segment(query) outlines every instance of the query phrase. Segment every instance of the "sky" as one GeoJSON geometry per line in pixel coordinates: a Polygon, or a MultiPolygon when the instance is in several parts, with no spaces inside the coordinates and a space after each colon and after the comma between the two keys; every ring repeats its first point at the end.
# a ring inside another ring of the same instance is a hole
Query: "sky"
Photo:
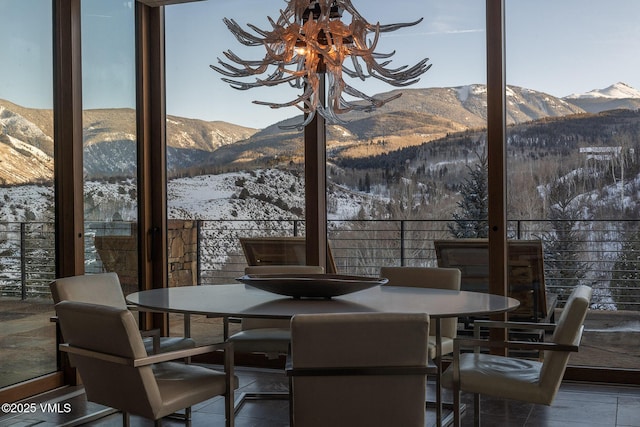
{"type": "MultiPolygon", "coordinates": [[[[640,26],[636,23],[640,15],[640,0],[506,0],[507,83],[544,92],[560,97],[606,87],[617,82],[624,82],[640,90],[640,26]]],[[[228,48],[246,60],[263,57],[262,47],[245,48],[232,36],[222,21],[223,17],[233,18],[245,28],[247,22],[268,30],[267,16],[276,17],[285,4],[285,0],[208,0],[166,7],[167,114],[206,120],[222,120],[250,127],[261,128],[298,113],[296,108],[276,109],[252,104],[253,100],[283,102],[294,98],[298,92],[285,86],[237,91],[220,80],[221,76],[209,68],[228,48]]],[[[486,82],[485,43],[485,2],[481,0],[394,0],[392,4],[378,0],[351,0],[355,7],[372,23],[390,24],[424,18],[421,24],[383,35],[378,52],[396,51],[393,65],[411,65],[428,56],[433,66],[413,88],[460,86],[486,82]]],[[[83,0],[83,100],[85,108],[135,107],[133,21],[133,0],[83,0]]],[[[0,98],[31,108],[50,108],[52,103],[51,86],[51,0],[0,0],[0,98]]],[[[370,79],[357,88],[370,95],[395,89],[389,85],[370,79]]]]}

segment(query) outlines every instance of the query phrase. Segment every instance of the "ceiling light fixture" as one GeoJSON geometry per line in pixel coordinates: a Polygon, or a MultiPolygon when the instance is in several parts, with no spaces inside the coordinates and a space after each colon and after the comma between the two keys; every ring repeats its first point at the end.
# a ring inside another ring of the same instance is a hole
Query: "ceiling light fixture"
{"type": "Polygon", "coordinates": [[[289,83],[293,87],[303,89],[302,95],[288,103],[253,102],[275,108],[295,106],[305,114],[304,122],[295,125],[282,127],[302,129],[319,113],[330,124],[346,123],[337,116],[350,111],[371,111],[402,95],[398,94],[388,98],[379,99],[366,95],[344,81],[343,74],[355,79],[363,80],[372,77],[394,86],[403,87],[416,83],[421,75],[431,67],[427,57],[413,66],[390,67],[391,58],[396,52],[380,53],[375,51],[381,34],[420,23],[422,18],[414,22],[383,25],[372,25],[355,9],[350,0],[285,0],[287,4],[277,21],[268,16],[272,28],[269,32],[250,24],[246,24],[255,34],[243,30],[235,20],[224,18],[224,22],[240,43],[247,46],[263,46],[266,50],[265,58],[257,60],[243,60],[229,49],[223,53],[230,62],[225,62],[218,58],[219,66],[211,65],[212,69],[227,77],[221,79],[238,90],[289,83]],[[325,94],[320,94],[321,82],[326,77],[328,81],[328,104],[324,105],[325,94]],[[255,82],[248,83],[236,80],[264,74],[266,78],[256,78],[255,82]],[[351,23],[347,24],[341,19],[344,11],[351,16],[351,23]],[[353,69],[347,68],[343,63],[350,57],[353,69]],[[345,94],[354,100],[344,99],[345,94]]]}

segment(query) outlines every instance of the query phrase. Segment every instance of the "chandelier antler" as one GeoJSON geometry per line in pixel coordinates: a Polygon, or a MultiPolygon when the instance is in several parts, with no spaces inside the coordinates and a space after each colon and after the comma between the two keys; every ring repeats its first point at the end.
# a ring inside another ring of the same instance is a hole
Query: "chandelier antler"
{"type": "Polygon", "coordinates": [[[388,53],[375,52],[380,34],[416,25],[421,22],[422,18],[414,22],[385,25],[371,24],[355,9],[350,0],[285,0],[288,6],[281,11],[277,22],[267,16],[272,28],[269,32],[250,24],[246,24],[255,34],[245,31],[235,20],[224,18],[224,22],[240,43],[247,46],[263,46],[267,52],[262,60],[243,60],[229,49],[223,53],[229,63],[218,58],[219,66],[211,65],[212,69],[227,77],[221,79],[235,89],[244,90],[264,86],[275,86],[287,82],[293,87],[303,89],[303,93],[297,98],[287,103],[253,102],[275,108],[297,106],[306,116],[302,123],[282,128],[301,129],[312,121],[317,112],[331,124],[341,124],[346,123],[337,116],[350,111],[371,111],[401,96],[401,93],[385,99],[373,98],[359,91],[344,81],[343,74],[362,80],[372,77],[397,87],[404,87],[415,83],[431,66],[427,57],[413,66],[389,67],[395,51],[388,53]],[[320,81],[327,76],[328,98],[326,106],[321,102],[320,81]],[[248,83],[237,80],[263,74],[267,76],[248,83]],[[342,20],[342,16],[345,11],[353,18],[348,26],[342,20]],[[350,57],[353,69],[347,68],[343,63],[350,57]],[[343,94],[353,97],[354,101],[345,100],[343,94]]]}

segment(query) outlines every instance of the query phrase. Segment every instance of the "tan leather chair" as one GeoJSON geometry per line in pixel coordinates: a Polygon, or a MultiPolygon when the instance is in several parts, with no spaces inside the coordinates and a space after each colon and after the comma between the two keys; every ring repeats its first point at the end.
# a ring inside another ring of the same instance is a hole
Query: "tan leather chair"
{"type": "MultiPolygon", "coordinates": [[[[381,267],[380,272],[380,277],[387,278],[388,282],[385,286],[400,286],[456,290],[460,291],[460,282],[461,274],[460,270],[453,268],[402,267],[381,267]]],[[[457,318],[447,318],[440,321],[441,326],[442,346],[442,354],[448,354],[453,352],[453,342],[457,335],[457,318]]],[[[436,360],[436,345],[435,322],[431,322],[429,337],[429,355],[432,359],[436,360]]]]}
{"type": "Polygon", "coordinates": [[[297,315],[291,320],[292,340],[290,360],[287,366],[287,373],[290,377],[291,403],[291,425],[295,427],[310,427],[343,426],[354,427],[425,426],[426,375],[428,371],[427,344],[429,325],[429,316],[425,314],[371,313],[344,313],[346,314],[297,315]]]}
{"type": "MultiPolygon", "coordinates": [[[[128,308],[117,273],[107,273],[75,276],[56,279],[49,284],[53,299],[56,304],[65,300],[105,305],[123,309],[128,308]]],[[[185,320],[186,337],[160,337],[158,330],[142,332],[146,335],[150,335],[144,341],[148,354],[195,347],[195,341],[189,337],[188,316],[185,320]]]]}
{"type": "MultiPolygon", "coordinates": [[[[456,290],[459,291],[461,286],[461,273],[459,269],[451,268],[405,267],[381,267],[380,276],[388,279],[386,286],[401,286],[456,290]]],[[[442,399],[441,390],[442,356],[453,352],[453,344],[457,334],[457,318],[440,319],[441,351],[438,355],[436,341],[436,325],[434,321],[431,322],[428,344],[428,353],[430,358],[436,365],[436,407],[438,418],[442,419],[442,399]]]]}
{"type": "MultiPolygon", "coordinates": [[[[288,354],[291,337],[289,319],[275,319],[245,318],[240,320],[242,330],[228,337],[227,341],[233,343],[235,352],[242,353],[263,353],[269,358],[276,358],[280,355],[288,354]]],[[[270,265],[268,266],[249,266],[245,268],[245,274],[324,274],[324,269],[319,266],[279,265],[270,265]]],[[[237,413],[248,398],[254,400],[261,399],[288,399],[290,395],[286,392],[243,392],[237,396],[235,408],[237,413]]],[[[228,331],[227,320],[225,319],[225,331],[228,331]]]]}
{"type": "Polygon", "coordinates": [[[160,419],[177,411],[219,395],[225,395],[225,405],[226,427],[234,426],[233,391],[238,385],[233,372],[233,352],[231,344],[226,343],[162,353],[148,356],[134,316],[128,309],[124,308],[70,301],[62,301],[55,306],[65,343],[59,349],[68,353],[71,361],[77,368],[83,383],[88,400],[123,411],[123,425],[129,426],[129,413],[156,421],[156,425],[161,425],[160,419]],[[220,350],[225,350],[224,372],[190,364],[170,362],[174,360],[220,350]]]}
{"type": "Polygon", "coordinates": [[[557,324],[510,322],[478,322],[478,331],[481,326],[504,328],[525,328],[554,330],[551,342],[498,342],[478,339],[479,331],[474,339],[456,339],[454,347],[454,362],[443,374],[443,385],[454,390],[454,425],[460,426],[460,391],[464,391],[474,393],[474,425],[480,426],[480,393],[500,398],[518,400],[538,404],[551,405],[560,386],[571,352],[578,350],[582,335],[584,321],[589,307],[592,291],[589,286],[577,286],[570,295],[557,324]],[[541,351],[544,356],[542,361],[499,356],[479,352],[479,347],[503,348],[541,351]],[[460,349],[469,346],[476,348],[475,353],[461,353],[460,349]]]}
{"type": "MultiPolygon", "coordinates": [[[[227,340],[234,343],[234,351],[239,352],[253,352],[264,353],[269,357],[276,357],[280,354],[287,354],[291,337],[289,327],[290,319],[272,319],[246,318],[241,320],[241,331],[229,336],[227,340]]],[[[320,274],[324,273],[324,269],[319,266],[277,265],[270,265],[268,266],[249,266],[245,268],[245,274],[320,274]]]]}

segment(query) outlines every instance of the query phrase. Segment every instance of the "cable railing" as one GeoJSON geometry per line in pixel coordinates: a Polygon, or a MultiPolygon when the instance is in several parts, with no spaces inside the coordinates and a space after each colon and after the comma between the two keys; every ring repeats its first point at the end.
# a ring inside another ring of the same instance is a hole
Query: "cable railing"
{"type": "MultiPolygon", "coordinates": [[[[563,221],[531,220],[513,220],[508,222],[508,239],[542,240],[544,250],[545,284],[550,292],[557,293],[561,304],[568,291],[578,284],[588,284],[594,288],[593,307],[608,310],[622,309],[640,312],[640,221],[626,220],[569,220],[563,221]]],[[[450,220],[328,220],[328,239],[338,271],[344,274],[376,276],[382,265],[415,266],[438,266],[433,240],[452,239],[449,229],[450,220]]],[[[252,221],[201,221],[201,228],[207,231],[198,235],[200,284],[213,284],[224,283],[242,274],[246,263],[239,241],[240,237],[304,236],[304,222],[295,220],[277,222],[280,227],[262,227],[252,221]],[[214,264],[209,261],[212,257],[218,261],[214,264]]]]}
{"type": "MultiPolygon", "coordinates": [[[[508,221],[508,238],[513,239],[540,239],[543,243],[546,288],[561,297],[577,284],[588,284],[594,288],[593,308],[640,311],[640,221],[606,220],[555,221],[539,220],[508,221]]],[[[382,265],[411,266],[437,266],[433,240],[452,239],[449,229],[450,220],[330,220],[328,224],[328,237],[337,269],[342,274],[376,276],[382,265]]],[[[53,223],[41,222],[9,223],[0,221],[0,296],[24,299],[49,296],[48,284],[55,276],[55,228],[53,223]]],[[[239,241],[240,237],[304,236],[305,229],[303,220],[248,220],[196,220],[196,253],[183,256],[196,257],[197,284],[213,284],[226,283],[243,274],[246,261],[239,241]]],[[[136,240],[137,224],[125,222],[87,222],[85,226],[85,270],[89,273],[98,273],[129,262],[138,254],[134,246],[128,249],[121,245],[136,240]],[[117,259],[103,259],[106,255],[99,250],[109,238],[116,239],[117,259]]]]}

